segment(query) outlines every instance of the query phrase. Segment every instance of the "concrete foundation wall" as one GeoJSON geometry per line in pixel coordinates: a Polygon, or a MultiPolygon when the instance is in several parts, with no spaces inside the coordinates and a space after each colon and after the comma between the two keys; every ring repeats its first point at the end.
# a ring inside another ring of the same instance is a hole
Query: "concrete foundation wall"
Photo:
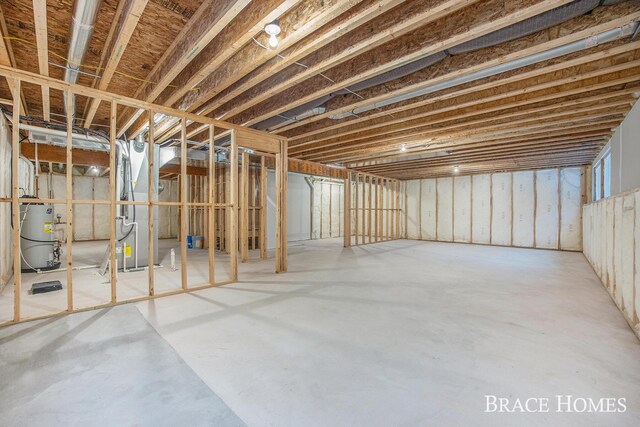
{"type": "Polygon", "coordinates": [[[582,226],[584,239],[583,250],[585,255],[614,301],[636,334],[640,338],[640,189],[634,191],[623,193],[582,206],[583,222],[582,226]]]}
{"type": "Polygon", "coordinates": [[[582,251],[581,220],[580,208],[585,200],[585,168],[566,168],[545,170],[461,176],[450,178],[428,179],[405,181],[407,239],[450,241],[484,244],[582,251]]]}

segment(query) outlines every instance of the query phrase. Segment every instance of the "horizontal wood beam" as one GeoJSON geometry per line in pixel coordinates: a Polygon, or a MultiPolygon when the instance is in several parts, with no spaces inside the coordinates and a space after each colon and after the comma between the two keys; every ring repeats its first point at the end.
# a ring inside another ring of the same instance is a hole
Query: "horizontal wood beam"
{"type": "Polygon", "coordinates": [[[333,161],[337,159],[342,161],[368,157],[373,154],[387,151],[400,150],[401,144],[406,144],[405,148],[410,147],[414,144],[419,145],[429,144],[441,137],[450,138],[461,138],[467,136],[492,135],[507,134],[517,131],[535,129],[552,125],[560,125],[599,119],[617,115],[622,119],[624,114],[631,108],[631,100],[623,100],[621,101],[585,107],[566,112],[555,112],[551,114],[530,114],[532,118],[525,112],[517,116],[498,118],[494,120],[489,117],[469,122],[465,122],[443,127],[441,132],[438,128],[432,131],[409,135],[387,141],[376,141],[366,144],[356,144],[352,147],[342,148],[338,151],[327,154],[319,153],[306,159],[316,161],[320,158],[324,161],[333,161]],[[521,116],[526,118],[516,119],[521,116]]]}
{"type": "MultiPolygon", "coordinates": [[[[103,70],[99,79],[95,79],[93,87],[97,87],[100,90],[107,90],[111,81],[128,45],[132,35],[149,0],[122,0],[118,6],[118,15],[117,20],[113,23],[111,32],[101,60],[100,66],[103,70]]],[[[85,120],[83,126],[89,129],[100,104],[100,100],[90,98],[86,108],[85,120]]]]}
{"type": "Polygon", "coordinates": [[[523,146],[543,146],[559,144],[584,143],[605,143],[608,139],[605,134],[591,134],[587,133],[581,137],[565,136],[560,136],[548,138],[536,138],[516,139],[480,142],[459,147],[454,150],[412,153],[418,155],[428,155],[428,158],[408,158],[404,160],[400,157],[393,159],[387,159],[383,162],[368,164],[356,164],[351,167],[361,171],[371,171],[373,172],[398,165],[402,165],[406,167],[418,168],[422,166],[422,161],[438,158],[450,158],[455,155],[468,152],[482,152],[482,150],[500,147],[523,146]]]}
{"type": "MultiPolygon", "coordinates": [[[[407,103],[401,108],[396,108],[388,114],[378,113],[353,120],[339,121],[326,129],[313,131],[306,134],[291,137],[291,148],[295,151],[300,146],[315,144],[325,141],[339,140],[364,134],[373,134],[420,119],[464,108],[480,108],[479,105],[491,103],[494,108],[504,105],[518,105],[534,98],[550,99],[577,94],[616,84],[623,71],[635,67],[635,61],[640,60],[640,42],[625,43],[604,51],[600,50],[588,55],[571,60],[564,60],[559,63],[508,76],[502,75],[485,83],[480,81],[473,85],[468,85],[434,93],[431,98],[415,103],[407,103]]],[[[627,77],[622,83],[635,80],[627,77]]]]}
{"type": "MultiPolygon", "coordinates": [[[[348,33],[353,37],[353,30],[384,14],[386,19],[390,10],[403,3],[405,0],[374,0],[376,1],[363,2],[350,8],[349,13],[339,17],[329,25],[324,26],[315,32],[312,37],[308,37],[286,49],[277,57],[271,59],[246,76],[239,82],[222,91],[202,108],[201,114],[209,114],[230,101],[236,102],[237,98],[248,90],[253,91],[259,87],[262,82],[268,79],[271,85],[271,76],[281,75],[278,73],[306,57],[313,62],[312,57],[317,54],[319,50],[328,45],[333,49],[341,37],[348,33]]],[[[218,118],[227,115],[223,111],[215,113],[218,118]]]]}
{"type": "MultiPolygon", "coordinates": [[[[37,155],[38,161],[67,164],[66,148],[62,147],[44,144],[37,144],[29,142],[23,142],[20,144],[21,154],[31,161],[36,161],[36,145],[37,145],[37,155]]],[[[86,150],[74,148],[72,151],[72,160],[74,166],[95,166],[109,169],[110,165],[109,153],[86,150]]],[[[192,166],[187,166],[187,175],[208,176],[208,168],[192,166]]],[[[167,174],[180,174],[180,165],[168,164],[160,168],[160,173],[167,174]]]]}
{"type": "MultiPolygon", "coordinates": [[[[396,132],[390,131],[374,138],[351,139],[337,143],[324,144],[318,148],[294,153],[298,155],[307,156],[314,152],[320,155],[338,151],[345,145],[349,148],[354,148],[361,142],[366,145],[381,141],[386,144],[391,144],[396,137],[418,133],[425,130],[436,130],[442,132],[457,129],[462,126],[477,125],[509,118],[517,118],[529,114],[549,112],[544,115],[539,114],[535,117],[545,117],[549,114],[567,114],[561,108],[576,108],[576,111],[588,111],[595,108],[599,105],[632,105],[635,100],[632,95],[635,91],[640,89],[640,84],[630,89],[607,92],[602,94],[581,98],[573,99],[569,101],[553,100],[542,103],[536,102],[532,105],[520,104],[520,107],[508,104],[502,105],[498,108],[489,108],[485,110],[474,110],[468,113],[455,114],[456,112],[437,116],[432,120],[421,120],[419,125],[412,125],[408,122],[406,128],[396,132]],[[501,111],[507,111],[506,113],[496,114],[501,111]]],[[[534,116],[525,118],[525,120],[529,120],[534,116]]]]}
{"type": "Polygon", "coordinates": [[[613,120],[609,119],[594,121],[589,121],[588,124],[581,123],[568,126],[535,128],[502,135],[492,136],[481,135],[477,136],[446,140],[435,141],[426,146],[420,147],[418,146],[414,149],[407,149],[407,153],[401,153],[397,151],[383,155],[377,155],[375,159],[366,159],[358,161],[344,162],[347,167],[353,167],[368,161],[375,161],[385,159],[398,158],[419,153],[446,151],[452,150],[464,144],[478,144],[486,142],[501,141],[515,141],[527,138],[556,138],[595,135],[603,136],[612,134],[612,129],[618,126],[622,119],[618,118],[613,120]]]}
{"type": "MultiPolygon", "coordinates": [[[[310,117],[278,130],[277,133],[315,121],[327,118],[331,115],[384,100],[390,97],[406,94],[436,83],[465,75],[510,61],[526,57],[630,23],[640,17],[640,5],[625,2],[617,5],[597,8],[590,14],[579,17],[548,30],[496,46],[465,54],[453,56],[442,62],[384,85],[380,85],[358,91],[359,96],[345,95],[330,101],[326,113],[310,117]],[[451,61],[456,61],[457,66],[452,67],[451,61]]],[[[327,85],[326,79],[314,85],[310,82],[291,88],[275,97],[248,110],[230,121],[251,125],[357,82],[361,75],[369,77],[396,67],[399,64],[390,61],[370,76],[367,72],[354,75],[352,67],[347,67],[341,71],[334,70],[327,75],[336,83],[327,85]]],[[[445,33],[429,28],[428,34],[424,34],[425,39],[421,46],[427,46],[427,52],[434,53],[451,47],[462,42],[457,39],[461,31],[471,28],[467,33],[473,33],[474,29],[489,24],[485,21],[474,21],[484,14],[484,10],[474,14],[464,14],[458,17],[455,13],[437,22],[449,22],[445,33]],[[475,24],[466,27],[464,22],[473,19],[475,24]],[[427,43],[434,40],[434,44],[427,43]]],[[[518,6],[523,8],[511,14],[512,10],[502,12],[507,21],[493,17],[488,22],[497,26],[494,30],[520,21],[532,8],[538,9],[537,15],[560,5],[543,2],[527,7],[521,2],[518,6]]],[[[378,64],[386,58],[381,52],[375,52],[374,57],[369,59],[371,64],[378,64]]],[[[397,46],[392,55],[401,54],[406,51],[397,46]]]]}
{"type": "MultiPolygon", "coordinates": [[[[203,48],[191,62],[189,66],[176,76],[173,82],[174,88],[166,88],[158,98],[158,102],[164,105],[174,105],[192,88],[196,88],[210,75],[232,57],[248,43],[253,43],[252,38],[262,33],[266,25],[284,14],[298,4],[302,0],[264,0],[257,2],[252,2],[239,14],[233,25],[227,25],[214,40],[203,48]]],[[[182,109],[182,105],[178,104],[178,108],[182,109]]]]}
{"type": "MultiPolygon", "coordinates": [[[[134,98],[142,99],[148,102],[154,102],[159,95],[169,86],[174,78],[187,67],[196,56],[200,52],[249,4],[251,0],[205,0],[164,53],[158,60],[146,79],[156,84],[142,83],[134,94],[134,98]]],[[[140,116],[143,111],[128,109],[122,115],[118,128],[118,137],[127,131],[140,116]]],[[[145,117],[139,120],[146,121],[145,117]]]]}
{"type": "MultiPolygon", "coordinates": [[[[199,83],[197,92],[187,93],[179,102],[180,108],[202,114],[206,114],[211,111],[211,107],[205,110],[199,108],[204,105],[207,101],[241,79],[269,60],[280,55],[283,51],[308,38],[307,45],[312,46],[317,39],[319,45],[314,48],[319,49],[323,44],[328,42],[325,33],[319,30],[350,9],[356,9],[363,0],[308,0],[302,2],[279,18],[279,22],[281,29],[280,40],[276,49],[264,49],[268,42],[268,37],[265,33],[261,33],[256,38],[263,46],[253,43],[248,43],[199,83]]],[[[398,4],[399,0],[387,0],[376,4],[376,9],[385,8],[385,3],[398,4]]],[[[282,60],[278,57],[278,62],[288,62],[282,60]]]]}
{"type": "Polygon", "coordinates": [[[0,76],[12,79],[18,79],[24,82],[40,85],[46,85],[54,89],[62,91],[68,91],[72,94],[77,95],[96,98],[105,101],[115,101],[119,105],[128,106],[145,110],[177,117],[192,121],[216,126],[226,130],[237,129],[258,135],[266,139],[283,139],[282,137],[276,136],[253,129],[228,123],[226,122],[177,110],[161,105],[153,104],[128,97],[75,84],[71,84],[49,77],[41,76],[37,74],[0,65],[0,76]]]}
{"type": "MultiPolygon", "coordinates": [[[[317,47],[315,52],[304,58],[305,68],[301,67],[287,70],[271,77],[235,99],[228,99],[228,104],[220,106],[219,102],[209,105],[202,111],[206,114],[216,111],[216,117],[232,117],[289,88],[356,57],[365,52],[375,50],[384,44],[412,32],[449,14],[478,1],[458,0],[426,0],[424,1],[408,1],[384,15],[350,32],[342,38],[336,39],[324,49],[319,50],[321,46],[317,47]]],[[[402,2],[392,2],[395,7],[402,2]]]]}
{"type": "MultiPolygon", "coordinates": [[[[409,63],[521,21],[567,3],[563,0],[552,0],[546,1],[524,0],[519,1],[508,8],[504,8],[504,2],[491,1],[475,4],[446,16],[403,36],[399,37],[372,51],[368,51],[349,62],[337,66],[323,73],[331,80],[318,76],[293,86],[250,108],[235,117],[227,119],[237,123],[251,125],[306,103],[409,63]]],[[[316,119],[305,119],[304,122],[316,119]]]]}
{"type": "Polygon", "coordinates": [[[588,164],[592,161],[598,151],[594,152],[586,152],[578,156],[575,153],[551,155],[537,155],[533,157],[528,156],[520,157],[514,157],[490,162],[484,161],[480,161],[463,165],[459,169],[458,173],[453,173],[453,169],[450,165],[424,169],[415,169],[396,173],[390,172],[385,175],[403,180],[428,178],[437,177],[460,176],[471,174],[490,173],[509,171],[544,169],[559,167],[580,166],[588,164]]]}

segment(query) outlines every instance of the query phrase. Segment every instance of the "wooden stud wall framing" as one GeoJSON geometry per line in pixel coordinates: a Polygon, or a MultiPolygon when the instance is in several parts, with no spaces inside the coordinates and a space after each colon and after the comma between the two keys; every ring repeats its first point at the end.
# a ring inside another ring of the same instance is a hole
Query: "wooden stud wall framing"
{"type": "MultiPolygon", "coordinates": [[[[156,199],[154,196],[155,191],[154,184],[154,173],[155,169],[154,154],[155,150],[154,131],[154,115],[153,111],[148,111],[148,124],[149,128],[148,133],[148,194],[147,200],[149,201],[148,210],[148,266],[154,266],[155,262],[154,257],[154,215],[156,199]]],[[[155,278],[154,272],[154,268],[148,268],[148,284],[149,296],[153,296],[155,292],[154,282],[155,278]]]]}
{"type": "MultiPolygon", "coordinates": [[[[278,203],[277,210],[278,231],[280,238],[276,255],[276,272],[287,271],[286,216],[286,193],[288,157],[286,140],[268,134],[188,113],[77,85],[73,85],[30,73],[0,66],[0,76],[6,77],[13,93],[19,94],[22,82],[61,92],[69,104],[73,97],[82,96],[90,100],[110,104],[108,168],[109,186],[108,200],[75,200],[73,194],[73,172],[75,153],[72,143],[73,117],[70,111],[66,117],[66,197],[62,199],[41,198],[40,202],[66,206],[66,287],[66,308],[60,311],[24,316],[21,303],[22,285],[19,226],[13,228],[13,317],[1,325],[94,309],[208,288],[234,282],[238,276],[238,233],[251,237],[243,240],[246,249],[248,244],[253,250],[259,246],[261,258],[266,258],[266,165],[264,157],[260,158],[261,167],[252,169],[252,174],[244,174],[244,200],[251,198],[251,210],[245,210],[242,230],[238,230],[238,167],[217,167],[213,146],[215,127],[232,131],[231,146],[228,150],[230,165],[238,165],[238,148],[261,150],[267,155],[277,157],[276,166],[278,203]],[[148,179],[154,177],[158,166],[153,162],[156,139],[154,115],[160,113],[175,117],[181,121],[179,181],[180,202],[159,202],[155,196],[154,179],[149,179],[147,191],[148,201],[133,201],[119,200],[116,188],[116,127],[119,106],[127,106],[146,110],[145,117],[148,123],[149,157],[148,179]],[[118,298],[118,279],[116,227],[117,208],[123,206],[143,205],[148,207],[149,234],[140,238],[148,239],[150,264],[154,263],[154,208],[161,206],[174,206],[180,209],[180,289],[158,292],[158,277],[152,268],[148,268],[148,295],[125,299],[118,298]],[[109,232],[108,255],[110,292],[107,301],[97,305],[79,306],[74,299],[73,273],[73,255],[74,205],[103,205],[109,207],[109,232]],[[208,247],[208,283],[189,285],[187,274],[187,236],[190,222],[203,231],[208,247]],[[209,129],[208,142],[210,146],[206,177],[188,175],[187,154],[190,143],[187,139],[186,126],[187,120],[206,124],[209,129]],[[222,250],[228,250],[230,255],[230,280],[215,282],[215,251],[218,247],[222,250]],[[190,208],[200,214],[191,216],[190,208]],[[215,238],[221,238],[218,245],[215,238]]],[[[20,224],[20,204],[33,199],[21,198],[19,184],[20,129],[21,99],[17,96],[13,103],[11,175],[12,181],[11,197],[1,198],[1,202],[11,202],[13,224],[20,224]]]]}
{"type": "Polygon", "coordinates": [[[400,182],[397,180],[359,172],[350,171],[345,181],[344,198],[344,247],[392,240],[400,238],[399,229],[401,211],[399,203],[400,182]]]}
{"type": "Polygon", "coordinates": [[[582,206],[583,230],[583,248],[584,254],[613,300],[636,335],[640,338],[640,268],[640,188],[588,203],[582,206]]]}

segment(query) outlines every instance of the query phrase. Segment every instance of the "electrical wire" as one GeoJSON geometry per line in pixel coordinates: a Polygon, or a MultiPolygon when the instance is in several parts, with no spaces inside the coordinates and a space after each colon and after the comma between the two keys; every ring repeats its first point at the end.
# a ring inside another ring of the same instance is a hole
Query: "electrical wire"
{"type": "MultiPolygon", "coordinates": [[[[63,60],[68,63],[77,67],[89,68],[95,71],[103,71],[107,68],[78,63],[70,60],[64,56],[52,51],[53,50],[48,49],[48,53],[63,60]]],[[[115,70],[114,73],[126,78],[145,83],[155,85],[160,84],[157,82],[140,78],[134,76],[120,71],[115,70]]],[[[37,44],[28,40],[13,36],[4,36],[2,39],[12,41],[18,41],[32,46],[37,47],[37,44]]],[[[58,64],[54,64],[50,62],[50,64],[63,68],[73,70],[67,66],[62,66],[58,64]]],[[[199,91],[200,87],[195,87],[188,90],[190,91],[199,91]]],[[[176,88],[180,88],[179,86],[170,84],[166,87],[176,88]]],[[[96,78],[102,78],[102,76],[95,75],[96,78]]]]}
{"type": "MultiPolygon", "coordinates": [[[[66,131],[66,124],[57,124],[54,122],[45,120],[30,116],[25,116],[21,115],[20,120],[44,125],[45,128],[63,131],[66,131]]],[[[82,134],[86,136],[95,136],[103,139],[108,142],[110,141],[109,136],[104,132],[96,130],[84,128],[76,126],[72,126],[72,133],[82,134]]],[[[0,110],[8,118],[12,118],[12,112],[2,105],[0,105],[0,110]]]]}
{"type": "MultiPolygon", "coordinates": [[[[363,96],[348,88],[347,86],[342,89],[345,90],[351,94],[363,100],[365,99],[363,96]]],[[[333,84],[337,82],[326,75],[322,73],[318,73],[318,75],[324,78],[333,84]]],[[[253,41],[259,46],[267,50],[271,50],[263,44],[258,41],[255,37],[252,37],[253,41]]],[[[301,67],[307,69],[310,67],[297,61],[294,61],[293,64],[301,67]]],[[[291,120],[296,123],[301,120],[294,118],[288,118],[281,114],[277,114],[277,116],[291,120]]],[[[286,61],[286,58],[282,55],[277,52],[276,56],[286,61]]],[[[361,118],[351,110],[351,115],[357,118],[361,118]]],[[[395,119],[393,115],[387,112],[386,114],[395,119]]],[[[375,107],[380,112],[384,112],[379,107],[375,107]]]]}

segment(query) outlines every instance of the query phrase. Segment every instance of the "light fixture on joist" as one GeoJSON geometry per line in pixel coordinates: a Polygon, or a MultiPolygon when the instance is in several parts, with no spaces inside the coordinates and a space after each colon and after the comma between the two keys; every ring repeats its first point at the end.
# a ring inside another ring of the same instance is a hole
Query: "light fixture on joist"
{"type": "Polygon", "coordinates": [[[277,36],[281,33],[281,28],[277,19],[270,23],[265,26],[264,30],[269,36],[268,44],[271,49],[275,49],[278,45],[278,40],[277,36]]]}

